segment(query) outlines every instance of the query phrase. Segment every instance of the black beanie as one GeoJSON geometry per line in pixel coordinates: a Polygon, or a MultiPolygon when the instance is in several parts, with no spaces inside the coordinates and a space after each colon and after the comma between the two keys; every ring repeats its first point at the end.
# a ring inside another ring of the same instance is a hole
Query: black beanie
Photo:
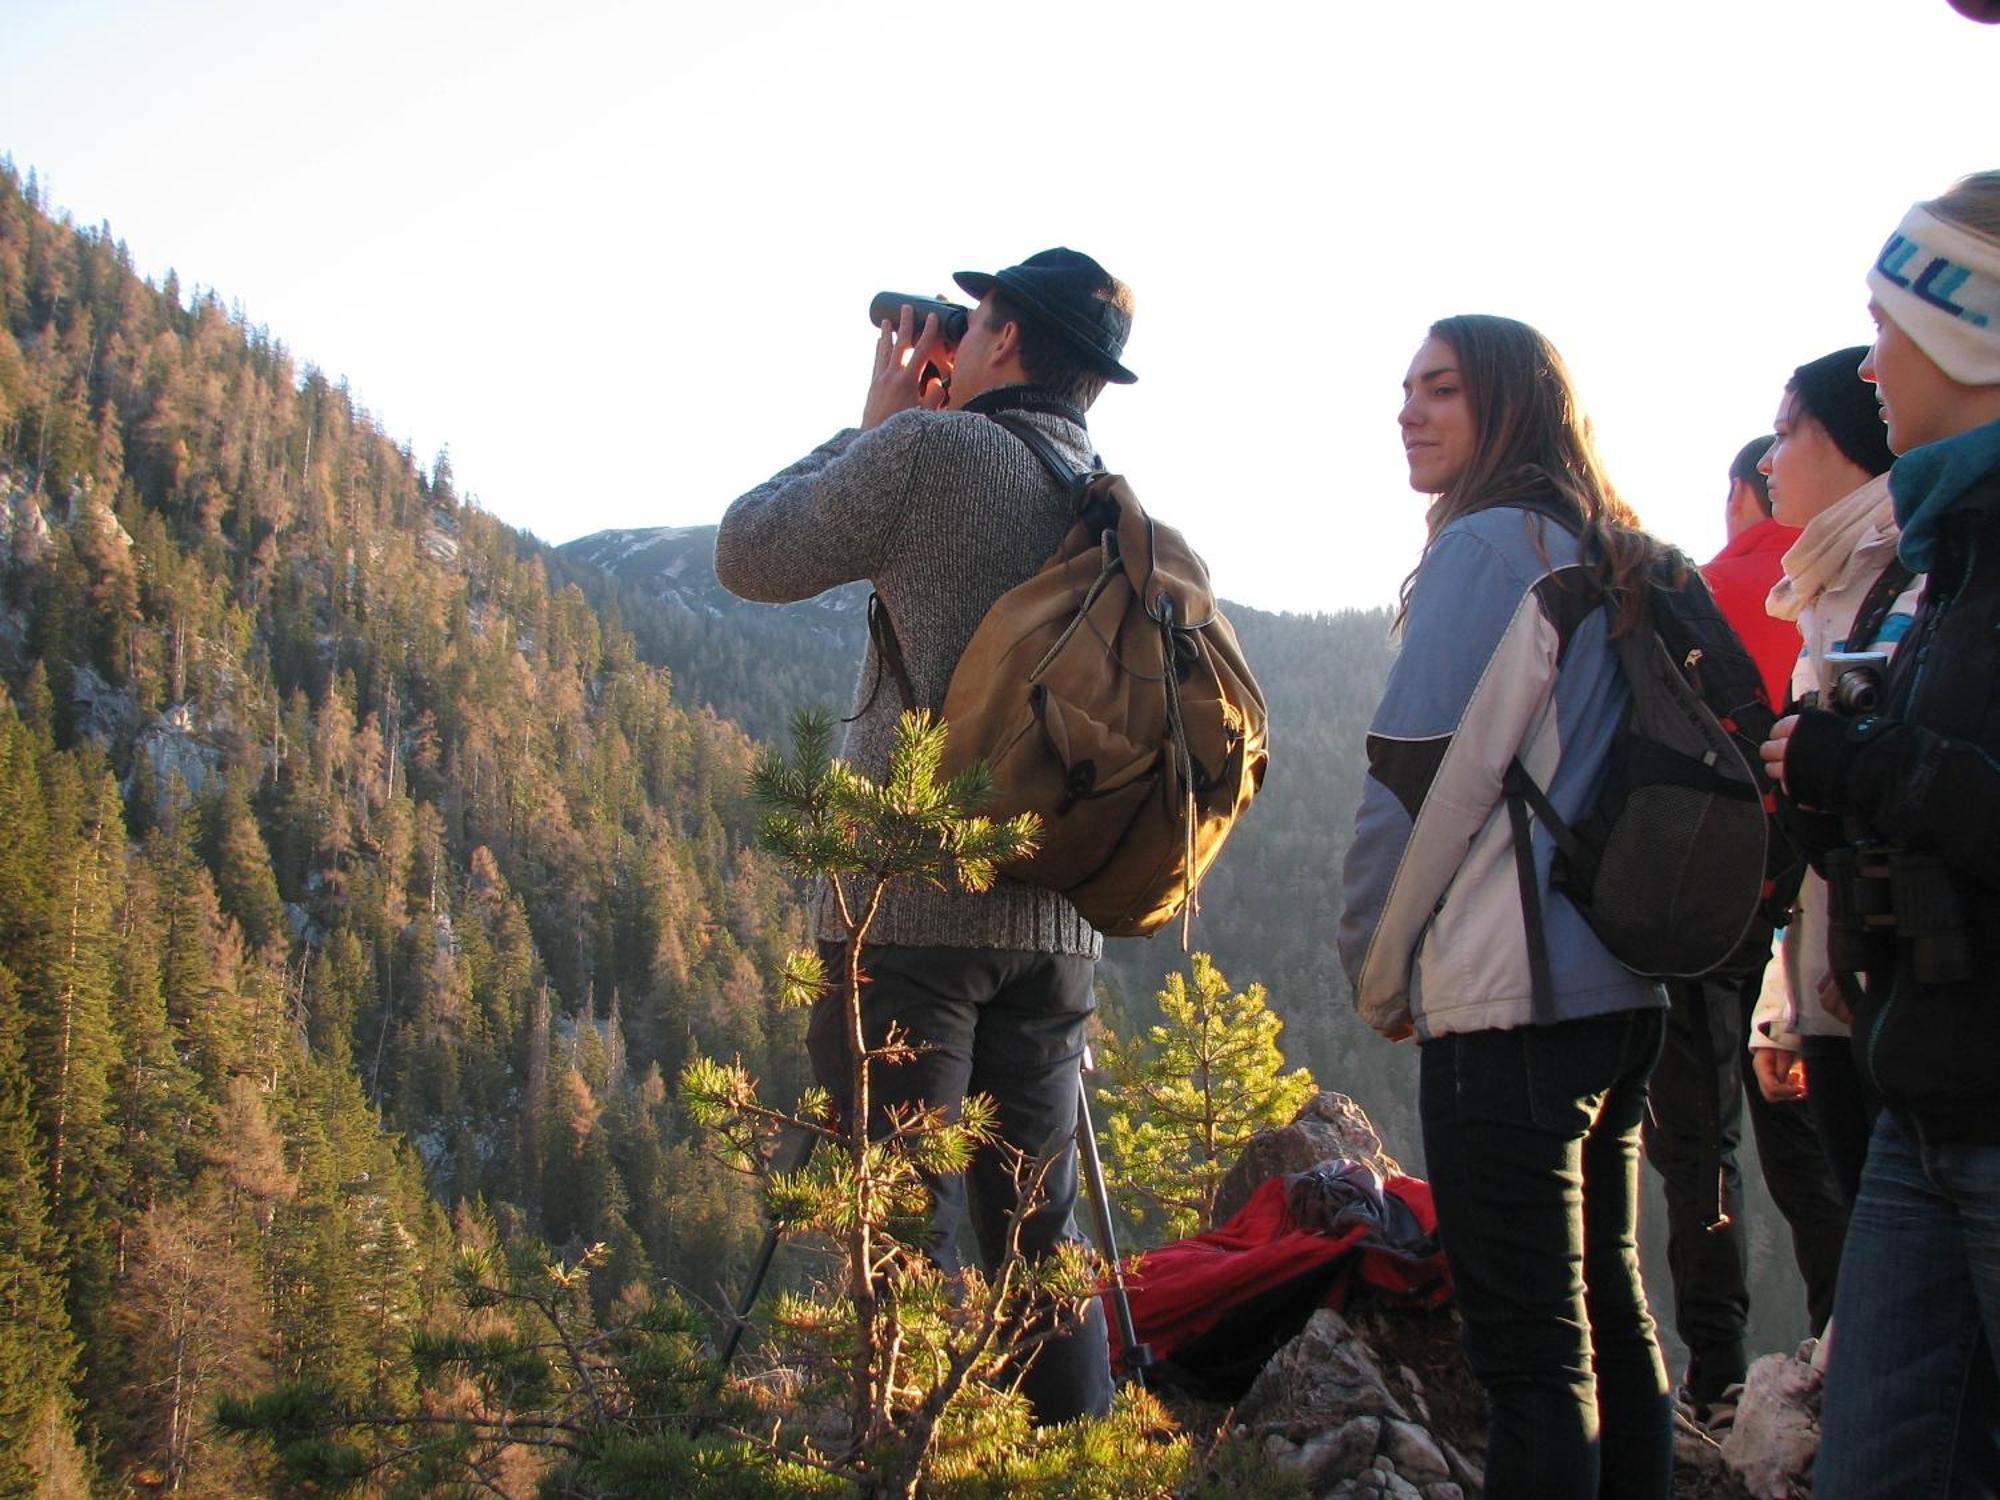
{"type": "Polygon", "coordinates": [[[1804,412],[1823,428],[1843,454],[1873,477],[1888,471],[1894,462],[1874,386],[1860,378],[1856,370],[1869,351],[1867,346],[1853,346],[1797,367],[1789,384],[1804,412]]]}

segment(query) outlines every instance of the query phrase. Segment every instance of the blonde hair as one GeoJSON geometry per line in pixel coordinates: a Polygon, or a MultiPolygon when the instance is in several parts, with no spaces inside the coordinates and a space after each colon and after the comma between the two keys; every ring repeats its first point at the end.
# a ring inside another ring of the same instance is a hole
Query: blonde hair
{"type": "Polygon", "coordinates": [[[1943,195],[1919,205],[1936,217],[1947,220],[1976,235],[2000,243],[2000,171],[1987,171],[1969,175],[1958,180],[1943,195]]]}

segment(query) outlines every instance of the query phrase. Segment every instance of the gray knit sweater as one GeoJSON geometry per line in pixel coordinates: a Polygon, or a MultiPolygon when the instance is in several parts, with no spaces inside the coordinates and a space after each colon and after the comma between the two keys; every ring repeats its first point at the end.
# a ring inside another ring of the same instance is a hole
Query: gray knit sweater
{"type": "MultiPolygon", "coordinates": [[[[716,544],[716,573],[723,584],[744,599],[774,603],[794,602],[855,580],[869,579],[887,611],[920,707],[940,711],[951,674],[976,626],[999,596],[1038,570],[1059,544],[1070,522],[1069,499],[1021,440],[982,414],[909,410],[865,432],[849,428],[732,504],[721,521],[716,544]]],[[[885,898],[869,938],[890,945],[976,947],[1097,956],[1102,941],[1067,900],[1051,891],[1003,879],[985,894],[901,888],[885,898]]],[[[877,779],[885,773],[903,703],[893,674],[878,662],[871,642],[863,661],[842,755],[859,771],[877,779]]],[[[1050,411],[1024,412],[1081,469],[1093,454],[1084,427],[1050,411]]],[[[821,904],[820,935],[838,941],[845,931],[829,898],[821,904]]]]}

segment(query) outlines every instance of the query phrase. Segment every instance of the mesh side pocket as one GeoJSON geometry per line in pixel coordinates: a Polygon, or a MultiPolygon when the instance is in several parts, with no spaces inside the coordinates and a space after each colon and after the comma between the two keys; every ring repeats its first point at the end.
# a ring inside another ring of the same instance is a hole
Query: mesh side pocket
{"type": "Polygon", "coordinates": [[[1672,976],[1701,974],[1727,959],[1742,939],[1761,890],[1765,856],[1765,829],[1761,805],[1682,786],[1658,783],[1633,788],[1608,832],[1592,888],[1588,917],[1593,929],[1619,961],[1645,975],[1672,976]]]}

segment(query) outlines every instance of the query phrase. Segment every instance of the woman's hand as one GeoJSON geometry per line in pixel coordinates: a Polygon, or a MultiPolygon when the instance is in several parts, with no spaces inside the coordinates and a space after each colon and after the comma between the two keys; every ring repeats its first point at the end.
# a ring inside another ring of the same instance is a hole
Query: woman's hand
{"type": "Polygon", "coordinates": [[[1785,787],[1784,764],[1790,739],[1799,722],[1798,715],[1790,715],[1777,721],[1770,732],[1770,738],[1763,742],[1759,752],[1765,771],[1773,782],[1785,787]]]}
{"type": "Polygon", "coordinates": [[[1807,1077],[1805,1065],[1799,1054],[1787,1048],[1752,1048],[1753,1069],[1760,1092],[1766,1101],[1772,1103],[1803,1101],[1807,1093],[1807,1077]]]}

